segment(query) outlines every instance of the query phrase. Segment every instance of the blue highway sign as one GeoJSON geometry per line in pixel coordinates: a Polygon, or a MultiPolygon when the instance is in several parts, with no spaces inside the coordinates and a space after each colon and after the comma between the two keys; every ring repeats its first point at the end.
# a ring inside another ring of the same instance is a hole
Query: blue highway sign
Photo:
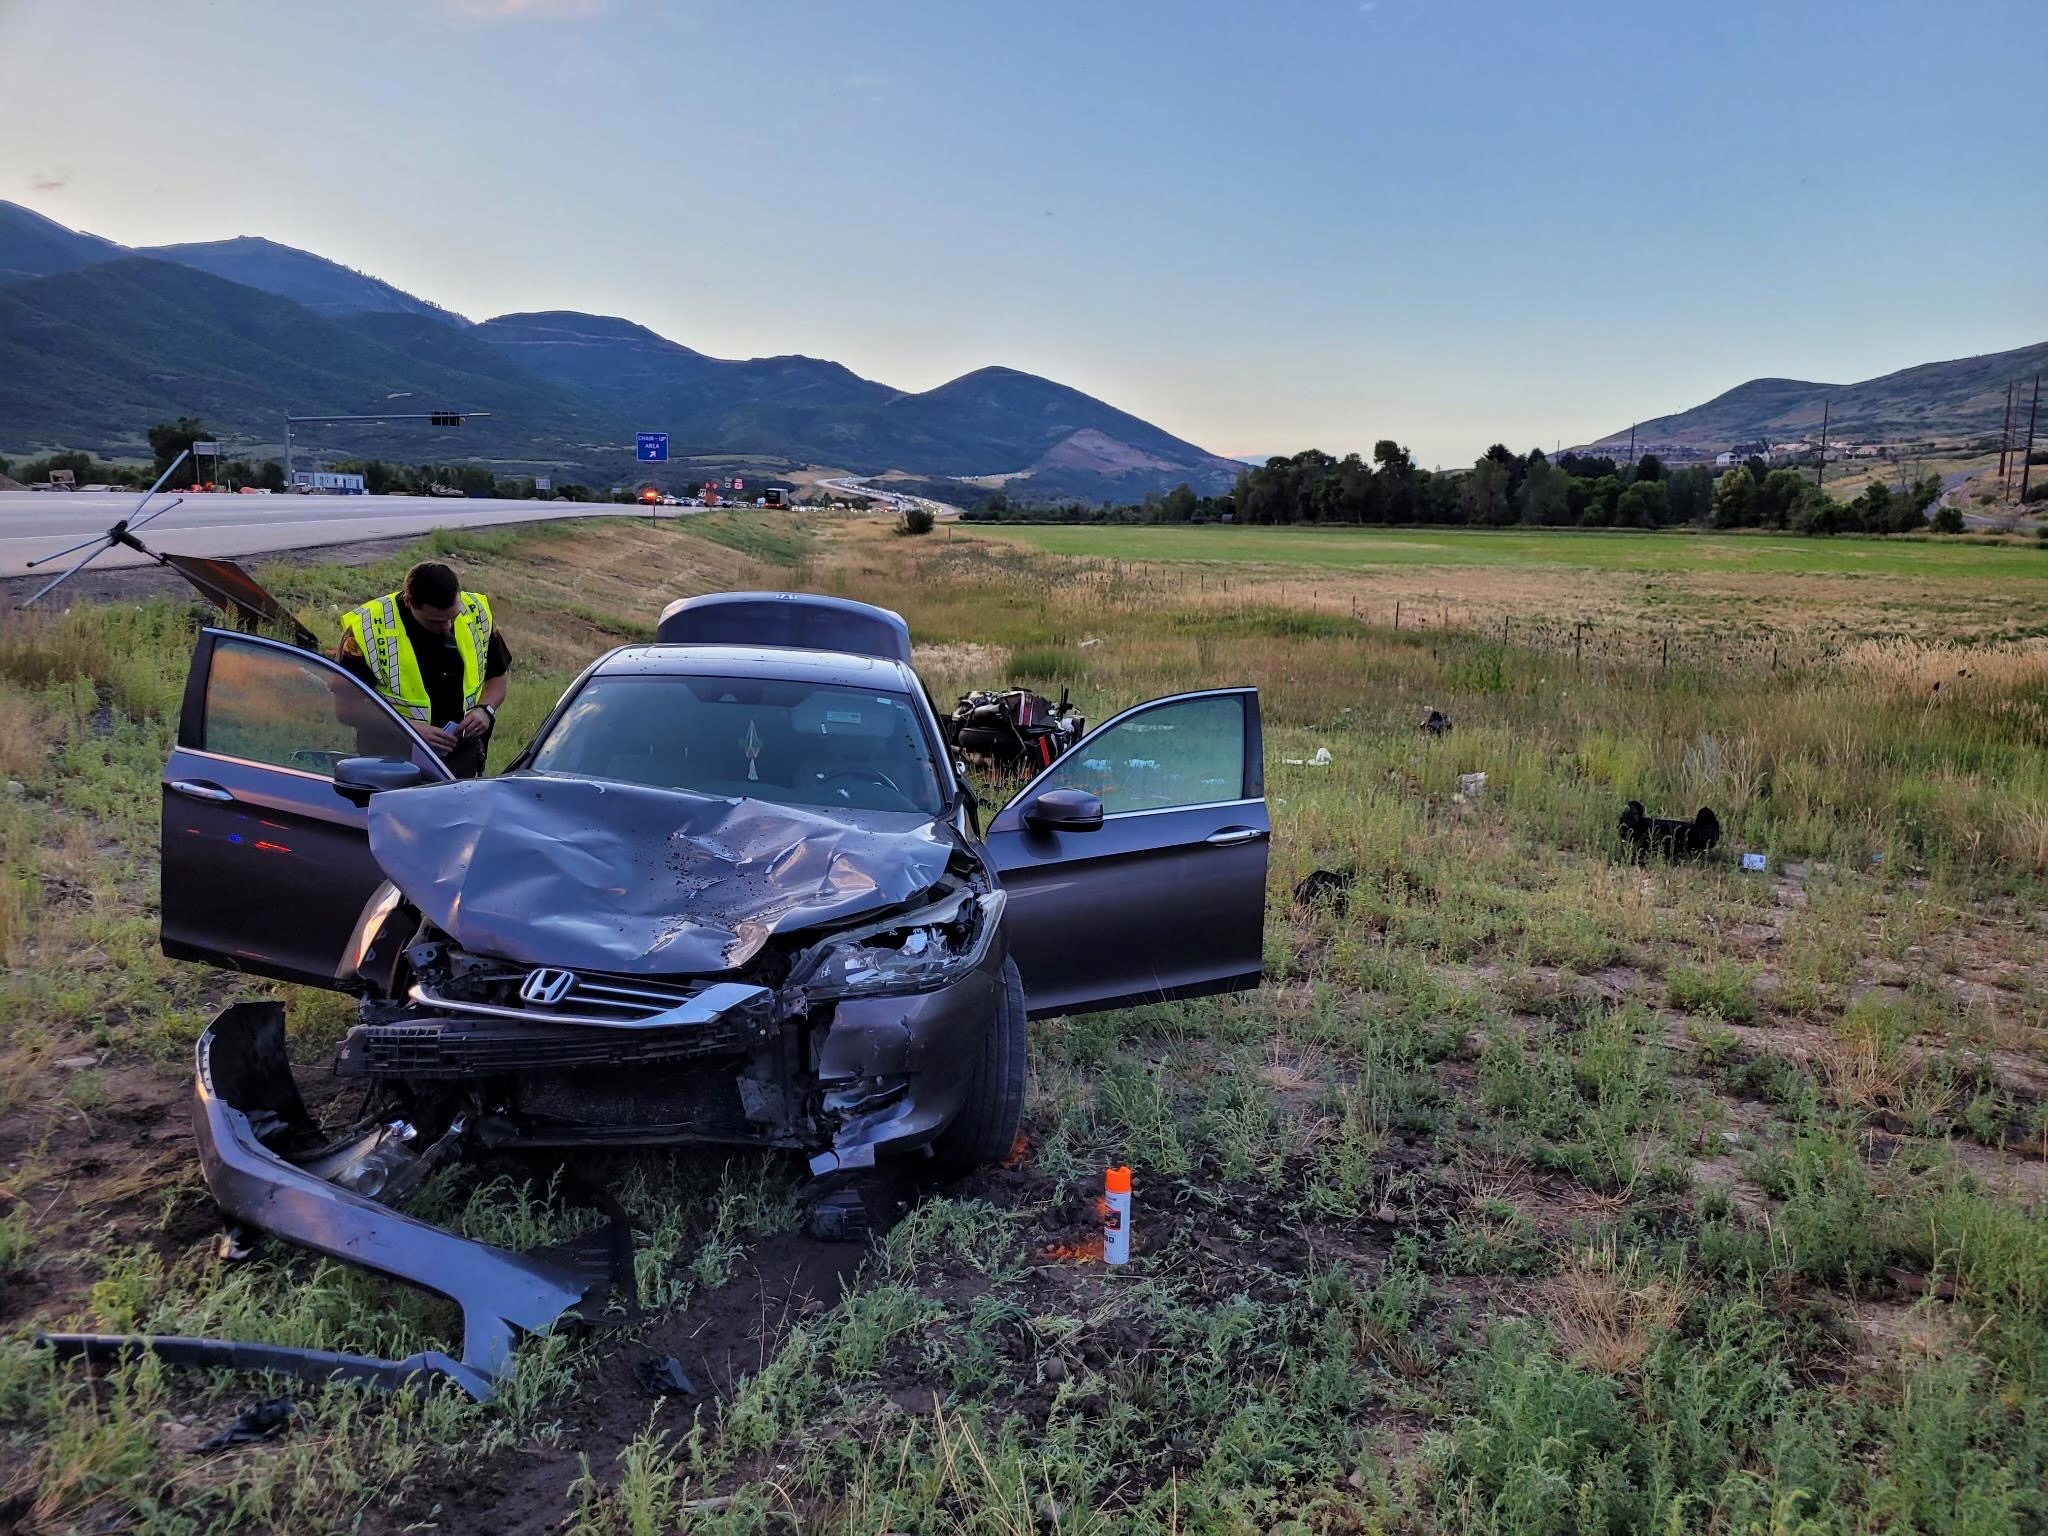
{"type": "Polygon", "coordinates": [[[636,437],[636,457],[639,462],[667,462],[669,457],[669,439],[666,433],[641,432],[636,437]]]}

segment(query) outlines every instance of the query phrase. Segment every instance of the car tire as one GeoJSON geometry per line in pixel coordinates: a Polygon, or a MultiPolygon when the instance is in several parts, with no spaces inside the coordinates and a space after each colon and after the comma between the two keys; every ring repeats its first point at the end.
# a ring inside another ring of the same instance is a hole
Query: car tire
{"type": "Polygon", "coordinates": [[[1004,1160],[1013,1149],[1020,1128],[1025,1094],[1028,1047],[1028,1017],[1021,978],[1013,959],[1005,958],[999,978],[997,1007],[958,1114],[933,1142],[933,1151],[942,1167],[961,1173],[1004,1160]]]}

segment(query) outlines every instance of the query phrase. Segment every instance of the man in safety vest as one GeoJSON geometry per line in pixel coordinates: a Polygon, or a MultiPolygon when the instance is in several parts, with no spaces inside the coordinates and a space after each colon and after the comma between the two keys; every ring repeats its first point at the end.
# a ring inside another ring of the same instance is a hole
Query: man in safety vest
{"type": "Polygon", "coordinates": [[[454,569],[441,562],[423,562],[410,569],[400,590],[367,603],[343,615],[339,663],[382,695],[442,757],[457,778],[481,776],[497,711],[506,696],[510,656],[505,641],[495,630],[489,601],[481,594],[462,590],[454,569]]]}

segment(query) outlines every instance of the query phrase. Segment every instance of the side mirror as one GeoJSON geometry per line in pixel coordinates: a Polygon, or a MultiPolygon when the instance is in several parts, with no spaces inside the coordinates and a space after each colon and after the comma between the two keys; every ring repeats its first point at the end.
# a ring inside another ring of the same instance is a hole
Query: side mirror
{"type": "Polygon", "coordinates": [[[1025,810],[1023,820],[1030,829],[1043,832],[1082,832],[1099,830],[1104,822],[1103,802],[1095,795],[1079,789],[1051,789],[1038,796],[1025,810]]]}
{"type": "Polygon", "coordinates": [[[430,782],[431,778],[427,771],[412,761],[369,757],[342,758],[335,766],[333,783],[336,792],[357,806],[366,806],[372,794],[388,790],[416,787],[430,782]]]}

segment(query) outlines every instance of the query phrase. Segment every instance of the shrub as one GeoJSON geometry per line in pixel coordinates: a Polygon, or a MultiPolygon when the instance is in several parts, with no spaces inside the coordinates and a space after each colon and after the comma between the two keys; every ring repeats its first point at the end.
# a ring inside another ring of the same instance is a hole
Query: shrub
{"type": "Polygon", "coordinates": [[[896,527],[899,536],[918,536],[928,534],[934,530],[937,516],[927,507],[913,506],[904,509],[900,515],[896,527]]]}

